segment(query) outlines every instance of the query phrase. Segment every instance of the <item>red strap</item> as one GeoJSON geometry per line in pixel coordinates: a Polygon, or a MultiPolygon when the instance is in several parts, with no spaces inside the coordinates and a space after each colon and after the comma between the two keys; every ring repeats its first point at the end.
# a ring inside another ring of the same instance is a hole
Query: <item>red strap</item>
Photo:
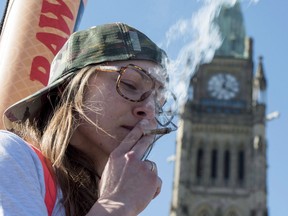
{"type": "Polygon", "coordinates": [[[38,156],[42,164],[43,169],[44,173],[45,189],[46,187],[45,198],[45,202],[49,216],[51,216],[56,202],[57,190],[55,182],[54,175],[50,161],[47,160],[43,155],[40,150],[35,147],[31,145],[30,145],[35,152],[38,156]]]}

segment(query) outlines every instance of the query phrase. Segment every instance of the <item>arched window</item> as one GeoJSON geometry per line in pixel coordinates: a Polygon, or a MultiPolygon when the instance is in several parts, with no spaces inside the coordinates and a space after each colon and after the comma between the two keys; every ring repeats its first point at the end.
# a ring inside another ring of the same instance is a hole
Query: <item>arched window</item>
{"type": "Polygon", "coordinates": [[[199,180],[200,179],[203,177],[204,169],[204,153],[202,148],[200,148],[199,150],[198,148],[197,154],[196,169],[196,176],[199,180]]]}
{"type": "Polygon", "coordinates": [[[240,150],[238,153],[238,180],[240,184],[242,184],[244,180],[245,176],[245,154],[244,150],[240,150]]]}
{"type": "Polygon", "coordinates": [[[218,153],[217,149],[213,149],[211,153],[211,177],[214,181],[217,177],[218,163],[218,153]]]}
{"type": "Polygon", "coordinates": [[[256,216],[256,210],[251,210],[250,215],[251,216],[256,216]]]}
{"type": "Polygon", "coordinates": [[[208,204],[204,204],[204,203],[200,206],[199,206],[197,210],[192,214],[190,215],[201,216],[214,216],[211,206],[208,204]]]}
{"type": "Polygon", "coordinates": [[[207,210],[203,210],[197,215],[200,216],[210,216],[209,212],[207,210]]]}
{"type": "Polygon", "coordinates": [[[228,181],[230,177],[230,152],[229,150],[225,150],[224,155],[224,160],[223,169],[224,167],[223,172],[224,172],[223,174],[224,180],[228,181]]]}
{"type": "Polygon", "coordinates": [[[232,209],[231,209],[226,213],[223,215],[228,216],[241,216],[243,215],[238,213],[240,212],[238,211],[234,208],[232,209]]]}

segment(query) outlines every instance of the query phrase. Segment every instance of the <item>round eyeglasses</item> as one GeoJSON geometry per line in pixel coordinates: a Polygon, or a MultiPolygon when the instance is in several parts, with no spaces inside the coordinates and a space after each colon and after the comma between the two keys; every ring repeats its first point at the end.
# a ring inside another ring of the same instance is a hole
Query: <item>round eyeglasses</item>
{"type": "Polygon", "coordinates": [[[99,65],[94,68],[99,71],[108,72],[115,72],[119,73],[116,83],[116,89],[119,95],[120,95],[127,100],[133,102],[140,102],[144,100],[149,97],[152,93],[155,95],[156,113],[156,119],[159,125],[163,127],[168,126],[171,122],[175,114],[176,108],[176,97],[172,92],[168,90],[163,87],[155,88],[156,85],[154,76],[152,77],[151,73],[136,65],[132,64],[128,64],[127,66],[115,66],[99,65]]]}

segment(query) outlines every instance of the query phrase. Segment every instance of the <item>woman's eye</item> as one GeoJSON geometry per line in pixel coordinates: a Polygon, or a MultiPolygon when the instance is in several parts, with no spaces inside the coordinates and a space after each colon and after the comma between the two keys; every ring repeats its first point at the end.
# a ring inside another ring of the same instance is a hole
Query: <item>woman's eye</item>
{"type": "Polygon", "coordinates": [[[136,85],[132,82],[127,80],[122,80],[121,83],[121,87],[126,90],[133,91],[137,91],[138,89],[136,85]]]}

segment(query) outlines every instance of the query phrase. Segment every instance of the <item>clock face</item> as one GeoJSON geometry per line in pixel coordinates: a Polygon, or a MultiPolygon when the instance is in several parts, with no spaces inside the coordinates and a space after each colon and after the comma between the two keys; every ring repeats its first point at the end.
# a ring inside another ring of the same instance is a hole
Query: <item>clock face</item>
{"type": "Polygon", "coordinates": [[[211,97],[213,97],[220,100],[228,100],[234,98],[239,91],[239,84],[237,80],[233,75],[225,73],[220,73],[211,77],[209,81],[208,82],[208,91],[211,97]]]}

